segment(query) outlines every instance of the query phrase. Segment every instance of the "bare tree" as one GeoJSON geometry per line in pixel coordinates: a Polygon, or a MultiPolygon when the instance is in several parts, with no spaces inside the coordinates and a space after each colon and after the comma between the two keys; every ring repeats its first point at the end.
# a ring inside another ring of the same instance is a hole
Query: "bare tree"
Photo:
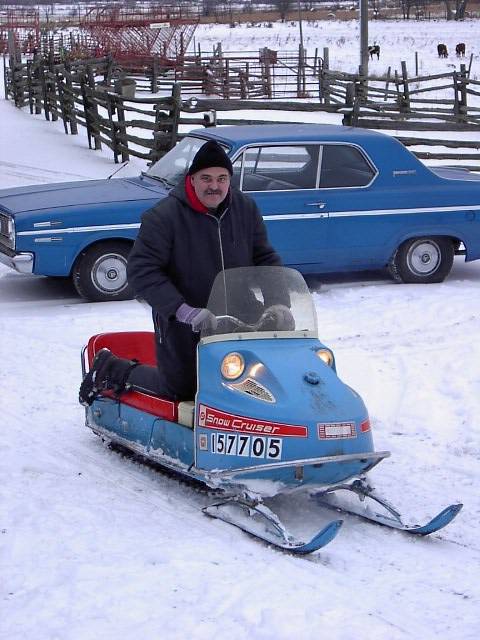
{"type": "Polygon", "coordinates": [[[446,9],[446,20],[464,20],[465,16],[468,0],[454,0],[455,9],[452,9],[452,0],[444,0],[445,5],[446,9]]]}
{"type": "Polygon", "coordinates": [[[273,3],[277,8],[280,14],[281,20],[285,21],[288,12],[291,8],[292,3],[293,4],[292,0],[275,0],[273,3]]]}

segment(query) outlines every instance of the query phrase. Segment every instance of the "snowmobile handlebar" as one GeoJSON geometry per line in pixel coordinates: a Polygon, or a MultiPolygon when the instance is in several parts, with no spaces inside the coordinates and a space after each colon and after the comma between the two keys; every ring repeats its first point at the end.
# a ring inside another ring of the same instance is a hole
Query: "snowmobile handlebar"
{"type": "Polygon", "coordinates": [[[256,323],[251,324],[247,323],[236,317],[231,315],[224,315],[216,316],[217,320],[217,332],[231,331],[237,329],[247,332],[270,331],[278,330],[283,331],[293,331],[295,328],[295,320],[289,308],[283,305],[272,305],[264,311],[256,323]]]}

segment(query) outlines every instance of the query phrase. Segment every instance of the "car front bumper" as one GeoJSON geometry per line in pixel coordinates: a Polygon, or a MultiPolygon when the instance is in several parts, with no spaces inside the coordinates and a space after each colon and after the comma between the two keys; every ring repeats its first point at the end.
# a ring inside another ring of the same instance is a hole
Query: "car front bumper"
{"type": "Polygon", "coordinates": [[[20,273],[27,274],[33,274],[34,254],[29,252],[16,252],[4,246],[0,245],[0,262],[20,273]]]}

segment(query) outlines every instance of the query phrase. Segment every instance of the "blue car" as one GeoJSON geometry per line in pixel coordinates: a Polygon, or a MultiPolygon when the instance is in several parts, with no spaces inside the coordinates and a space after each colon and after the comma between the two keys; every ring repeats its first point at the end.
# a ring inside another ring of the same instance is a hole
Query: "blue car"
{"type": "Polygon", "coordinates": [[[463,254],[468,262],[480,258],[480,177],[466,170],[453,168],[428,168],[394,138],[377,132],[335,125],[294,125],[274,124],[207,128],[192,131],[179,144],[139,177],[41,185],[0,190],[0,261],[22,273],[71,277],[79,294],[92,301],[123,300],[133,296],[126,277],[127,257],[140,225],[141,214],[166,195],[183,176],[196,152],[205,141],[215,138],[231,156],[234,169],[233,184],[250,195],[257,203],[267,224],[270,240],[288,266],[296,268],[304,274],[382,269],[386,267],[397,281],[409,283],[441,282],[449,274],[455,254],[463,254]]]}

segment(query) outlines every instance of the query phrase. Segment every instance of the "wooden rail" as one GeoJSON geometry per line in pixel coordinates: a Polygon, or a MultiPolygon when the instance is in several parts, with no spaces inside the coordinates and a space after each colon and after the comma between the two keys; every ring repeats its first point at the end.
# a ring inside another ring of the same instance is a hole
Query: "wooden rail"
{"type": "MultiPolygon", "coordinates": [[[[44,113],[46,120],[61,120],[66,134],[77,134],[80,127],[85,127],[90,148],[99,149],[104,145],[111,149],[115,162],[125,161],[132,155],[152,163],[174,146],[181,135],[179,126],[203,126],[206,122],[202,115],[209,111],[229,113],[247,109],[258,114],[251,118],[217,117],[217,124],[247,124],[272,122],[271,118],[261,116],[261,112],[279,111],[301,113],[329,112],[342,114],[344,124],[375,129],[426,132],[471,132],[471,140],[446,140],[426,137],[398,136],[418,157],[439,160],[475,161],[480,171],[479,144],[475,141],[480,140],[480,82],[470,78],[462,64],[461,71],[409,79],[404,67],[401,74],[365,77],[333,71],[317,65],[322,98],[317,101],[249,99],[236,96],[238,86],[234,83],[228,88],[229,98],[210,97],[192,100],[182,99],[186,92],[184,79],[178,78],[182,71],[174,70],[177,82],[162,79],[162,87],[170,93],[165,97],[139,97],[135,91],[140,74],[132,77],[111,57],[83,60],[55,60],[54,56],[37,56],[25,63],[14,51],[4,63],[5,98],[13,100],[17,107],[29,107],[31,113],[44,113]],[[415,149],[420,146],[444,146],[445,150],[428,151],[415,149]],[[451,98],[438,98],[438,92],[451,91],[451,98]]],[[[299,114],[296,123],[302,123],[306,119],[299,114]]]]}

